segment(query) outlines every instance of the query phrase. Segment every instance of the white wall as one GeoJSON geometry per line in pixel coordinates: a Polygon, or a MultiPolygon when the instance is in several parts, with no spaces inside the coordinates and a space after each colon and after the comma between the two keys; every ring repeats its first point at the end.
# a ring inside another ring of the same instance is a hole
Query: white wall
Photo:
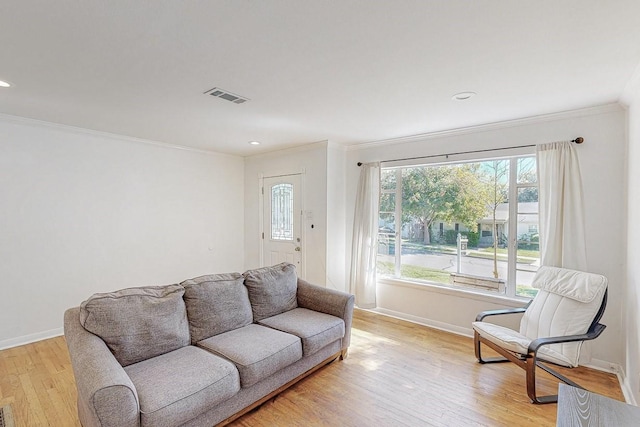
{"type": "Polygon", "coordinates": [[[260,178],[287,174],[302,173],[303,191],[303,210],[311,216],[303,215],[303,241],[304,271],[297,273],[314,284],[325,286],[327,281],[327,142],[320,142],[292,149],[276,151],[261,155],[245,157],[245,189],[244,194],[245,214],[245,269],[260,267],[261,230],[260,217],[261,208],[260,178]]]}
{"type": "Polygon", "coordinates": [[[346,186],[345,181],[346,153],[344,147],[329,143],[327,155],[327,186],[328,190],[327,199],[327,287],[348,292],[348,281],[345,248],[346,225],[350,218],[345,218],[345,196],[346,186]]]}
{"type": "MultiPolygon", "coordinates": [[[[348,151],[347,170],[347,218],[353,217],[355,195],[359,171],[356,162],[367,162],[491,148],[501,148],[571,139],[582,135],[586,142],[578,148],[584,182],[587,229],[587,251],[590,271],[603,274],[609,278],[610,288],[609,304],[603,320],[608,327],[601,337],[594,342],[592,352],[595,364],[608,368],[608,362],[623,364],[622,311],[623,304],[626,260],[625,167],[626,127],[624,110],[616,104],[567,113],[449,132],[422,138],[416,137],[406,142],[396,141],[391,144],[370,144],[348,151]]],[[[381,285],[378,290],[378,305],[384,311],[411,319],[461,332],[470,332],[470,324],[478,312],[501,305],[473,295],[457,294],[427,287],[381,285]]],[[[347,236],[351,235],[352,224],[347,221],[347,236]]]]}
{"type": "Polygon", "coordinates": [[[627,119],[628,127],[628,149],[627,164],[628,172],[627,243],[627,258],[626,287],[624,297],[623,318],[625,353],[625,372],[624,385],[631,397],[625,396],[635,404],[640,403],[640,262],[640,196],[640,66],[626,89],[622,100],[628,105],[627,119]]]}
{"type": "Polygon", "coordinates": [[[243,158],[168,147],[123,137],[2,115],[0,121],[0,280],[2,291],[0,302],[0,348],[11,346],[61,333],[63,310],[77,305],[92,294],[126,287],[173,283],[204,273],[242,271],[244,251],[243,196],[243,158]]]}

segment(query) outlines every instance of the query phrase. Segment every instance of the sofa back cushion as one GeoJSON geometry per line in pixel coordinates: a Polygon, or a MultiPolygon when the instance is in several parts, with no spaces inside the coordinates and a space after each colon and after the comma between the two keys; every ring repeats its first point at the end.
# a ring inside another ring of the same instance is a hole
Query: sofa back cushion
{"type": "Polygon", "coordinates": [[[187,311],[192,344],[210,337],[251,324],[253,319],[247,290],[243,283],[245,278],[239,273],[227,273],[202,276],[187,280],[181,283],[185,289],[184,299],[187,311]]]}
{"type": "Polygon", "coordinates": [[[80,322],[85,329],[103,339],[120,364],[125,366],[163,354],[188,345],[190,340],[186,309],[183,299],[184,289],[181,285],[166,285],[124,289],[115,292],[95,294],[80,305],[80,322]]]}
{"type": "Polygon", "coordinates": [[[297,308],[297,276],[294,264],[284,263],[276,265],[247,271],[243,275],[245,279],[245,286],[247,287],[253,313],[253,320],[257,322],[265,318],[269,317],[297,308]]]}

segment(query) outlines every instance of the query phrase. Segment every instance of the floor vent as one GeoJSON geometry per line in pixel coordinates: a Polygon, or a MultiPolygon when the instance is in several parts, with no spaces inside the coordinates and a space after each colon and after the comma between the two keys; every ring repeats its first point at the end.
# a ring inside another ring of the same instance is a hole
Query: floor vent
{"type": "Polygon", "coordinates": [[[203,93],[205,94],[213,96],[232,102],[236,104],[241,104],[249,101],[249,99],[232,93],[222,89],[216,87],[203,93]]]}

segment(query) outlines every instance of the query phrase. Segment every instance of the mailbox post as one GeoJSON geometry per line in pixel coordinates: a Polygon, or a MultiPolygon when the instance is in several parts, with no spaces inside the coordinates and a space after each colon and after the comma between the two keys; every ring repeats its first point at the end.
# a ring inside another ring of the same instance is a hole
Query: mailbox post
{"type": "Polygon", "coordinates": [[[457,235],[457,274],[461,273],[461,261],[462,251],[466,251],[467,249],[468,243],[468,239],[466,236],[462,236],[460,232],[457,235]]]}

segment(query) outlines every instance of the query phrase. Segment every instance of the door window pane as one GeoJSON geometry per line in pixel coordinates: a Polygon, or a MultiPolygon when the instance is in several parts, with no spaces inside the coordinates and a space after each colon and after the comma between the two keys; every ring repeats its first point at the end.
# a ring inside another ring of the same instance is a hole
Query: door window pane
{"type": "Polygon", "coordinates": [[[271,240],[280,240],[293,241],[293,185],[284,183],[273,186],[271,190],[271,240]]]}

